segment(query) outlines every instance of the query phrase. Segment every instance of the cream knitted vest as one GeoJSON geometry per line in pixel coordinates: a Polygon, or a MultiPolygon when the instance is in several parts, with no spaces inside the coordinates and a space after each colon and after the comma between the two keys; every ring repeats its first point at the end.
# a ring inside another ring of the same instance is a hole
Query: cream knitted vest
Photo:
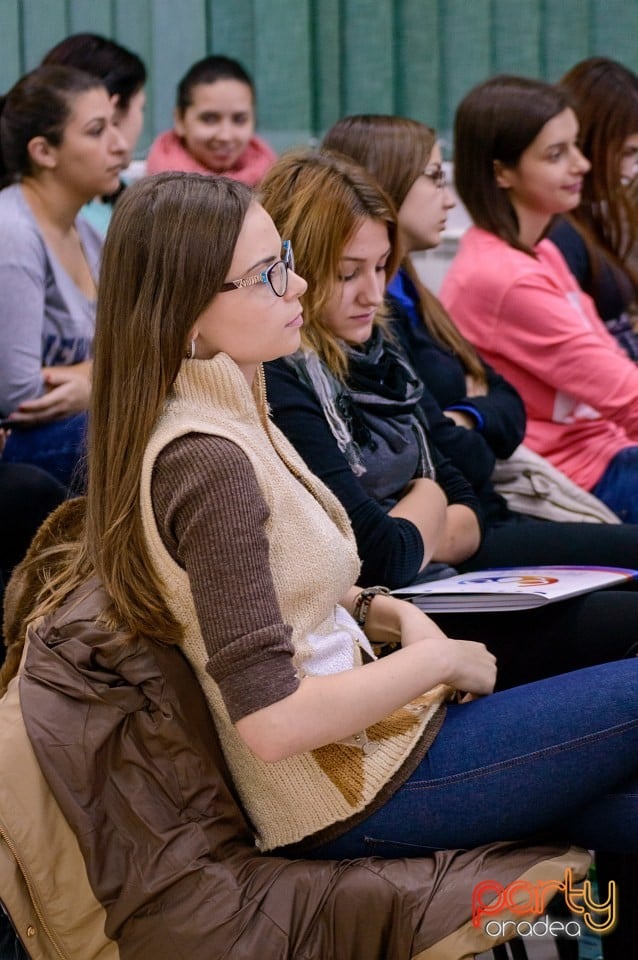
{"type": "Polygon", "coordinates": [[[329,673],[358,666],[361,662],[356,623],[337,604],[358,577],[359,565],[355,542],[345,510],[327,488],[311,474],[292,446],[268,419],[261,377],[254,396],[236,364],[222,353],[210,361],[185,361],[146,450],[141,481],[141,508],[145,534],[153,562],[165,590],[166,603],[184,629],[183,648],[205,692],[235,785],[254,827],[258,846],[264,851],[291,844],[364,810],[408,757],[443,698],[442,694],[409,705],[366,731],[358,743],[334,744],[269,765],[257,759],[237,735],[217,686],[205,669],[206,653],[185,571],[172,560],[159,537],[151,501],[152,466],[161,450],[174,439],[191,431],[230,438],[249,458],[270,511],[267,527],[272,574],[284,622],[291,625],[297,675],[329,673]],[[334,637],[338,638],[339,656],[334,655],[334,637]]]}

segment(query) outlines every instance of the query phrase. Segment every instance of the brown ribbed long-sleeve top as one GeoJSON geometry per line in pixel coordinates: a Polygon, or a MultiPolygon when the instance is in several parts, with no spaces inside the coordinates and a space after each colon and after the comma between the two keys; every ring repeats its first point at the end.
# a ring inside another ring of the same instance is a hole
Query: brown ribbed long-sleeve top
{"type": "Polygon", "coordinates": [[[268,539],[264,530],[270,513],[253,468],[246,454],[232,441],[217,436],[191,433],[176,439],[164,448],[155,462],[152,479],[152,496],[155,518],[162,540],[171,557],[187,572],[208,660],[206,669],[219,686],[232,722],[293,694],[299,684],[292,658],[291,627],[283,622],[270,568],[268,539]]]}

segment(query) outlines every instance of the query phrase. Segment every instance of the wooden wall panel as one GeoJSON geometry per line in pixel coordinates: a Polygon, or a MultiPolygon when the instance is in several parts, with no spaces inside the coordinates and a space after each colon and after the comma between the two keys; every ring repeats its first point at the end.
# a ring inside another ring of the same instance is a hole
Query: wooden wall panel
{"type": "Polygon", "coordinates": [[[441,92],[440,131],[445,140],[449,139],[455,107],[470,87],[483,80],[492,73],[490,0],[473,0],[472,4],[464,0],[445,0],[441,4],[442,17],[440,38],[444,79],[441,92]]]}
{"type": "Polygon", "coordinates": [[[20,21],[19,0],[0,0],[0,23],[1,27],[0,54],[0,91],[4,93],[10,88],[23,71],[22,35],[20,21]]]}
{"type": "Polygon", "coordinates": [[[68,0],[68,29],[69,33],[89,32],[107,36],[112,36],[114,32],[113,13],[113,8],[110,0],[102,0],[102,2],[95,2],[95,0],[68,0]]]}
{"type": "Polygon", "coordinates": [[[619,60],[638,73],[638,1],[628,2],[626,0],[591,0],[592,9],[591,20],[591,46],[596,53],[619,60]]]}
{"type": "Polygon", "coordinates": [[[394,4],[389,0],[342,0],[342,112],[346,114],[353,113],[392,113],[394,109],[394,84],[395,80],[394,57],[394,4]]]}
{"type": "Polygon", "coordinates": [[[280,149],[295,143],[306,143],[313,124],[311,93],[311,57],[309,0],[295,0],[295,17],[290,16],[290,0],[255,0],[255,21],[259,26],[254,35],[255,55],[255,76],[259,78],[259,105],[260,127],[275,149],[280,149]],[[273,51],[278,48],[287,52],[285,57],[273,56],[273,51]]]}
{"type": "Polygon", "coordinates": [[[278,149],[319,136],[342,114],[352,112],[393,112],[414,117],[437,127],[444,137],[449,135],[456,105],[471,86],[495,72],[514,72],[555,81],[575,61],[595,54],[613,56],[637,70],[638,0],[294,0],[112,0],[0,0],[0,90],[7,90],[21,73],[36,66],[48,48],[73,31],[89,30],[109,35],[142,55],[149,69],[148,112],[140,151],[146,150],[154,134],[170,125],[176,84],[192,62],[209,52],[226,53],[239,59],[256,78],[259,128],[278,149]]]}
{"type": "Polygon", "coordinates": [[[23,71],[32,69],[37,66],[48,49],[70,32],[65,0],[21,0],[21,24],[23,32],[22,43],[23,60],[22,67],[23,71]]]}
{"type": "Polygon", "coordinates": [[[508,73],[536,77],[542,74],[541,52],[542,10],[537,0],[517,0],[516,4],[508,0],[494,0],[491,13],[492,53],[492,71],[496,73],[508,73]]]}
{"type": "Polygon", "coordinates": [[[152,119],[153,128],[158,132],[171,126],[175,97],[176,84],[192,63],[204,56],[207,51],[207,28],[206,5],[200,0],[179,0],[178,5],[172,0],[153,0],[151,29],[153,90],[152,119]]]}
{"type": "MultiPolygon", "coordinates": [[[[149,77],[153,77],[155,73],[152,37],[152,18],[153,0],[113,0],[114,39],[137,53],[146,65],[149,77]]],[[[144,129],[137,148],[137,156],[144,156],[154,136],[153,120],[155,113],[154,104],[155,100],[153,83],[149,83],[146,90],[147,104],[144,129]]]]}
{"type": "Polygon", "coordinates": [[[396,65],[395,112],[421,121],[438,129],[441,121],[440,115],[442,84],[440,44],[437,39],[441,31],[440,0],[399,0],[396,4],[395,33],[396,65]]]}
{"type": "Polygon", "coordinates": [[[312,129],[317,136],[321,137],[343,113],[341,94],[342,50],[342,26],[340,12],[341,0],[311,0],[309,10],[311,37],[312,74],[314,80],[311,85],[312,109],[313,120],[312,129]]]}
{"type": "Polygon", "coordinates": [[[255,68],[255,40],[258,28],[256,22],[254,0],[208,0],[208,21],[209,25],[208,52],[227,55],[240,61],[247,71],[253,75],[255,68]]]}
{"type": "Polygon", "coordinates": [[[575,63],[594,52],[591,46],[590,25],[590,3],[586,0],[555,0],[544,4],[543,27],[543,71],[545,78],[554,83],[575,63]]]}

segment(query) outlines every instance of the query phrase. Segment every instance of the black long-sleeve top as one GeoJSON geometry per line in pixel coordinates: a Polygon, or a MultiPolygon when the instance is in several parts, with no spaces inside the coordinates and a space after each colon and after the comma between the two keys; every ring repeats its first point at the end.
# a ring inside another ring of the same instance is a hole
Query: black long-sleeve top
{"type": "Polygon", "coordinates": [[[433,442],[465,477],[479,497],[487,520],[506,520],[509,512],[502,498],[495,493],[490,478],[497,458],[506,460],[524,439],[526,425],[525,410],[518,392],[501,376],[485,363],[488,392],[486,396],[468,397],[466,391],[465,370],[459,358],[431,336],[418,313],[417,302],[418,295],[407,275],[401,270],[389,286],[388,299],[392,318],[391,331],[402,346],[412,365],[425,387],[421,403],[429,422],[433,442]],[[444,414],[444,410],[460,410],[470,415],[476,423],[476,428],[471,430],[458,426],[444,414]]]}
{"type": "MultiPolygon", "coordinates": [[[[424,545],[417,527],[409,520],[390,516],[365,490],[338,446],[316,395],[283,359],[265,365],[267,394],[274,421],[298,451],[309,467],[336,495],[348,513],[354,532],[362,565],[359,583],[363,585],[383,584],[393,589],[408,584],[417,576],[424,558],[424,545]]],[[[443,489],[450,504],[457,503],[466,505],[476,513],[482,531],[483,523],[479,500],[461,473],[432,444],[431,451],[436,471],[436,481],[443,489]]],[[[414,477],[405,477],[406,486],[414,477]]]]}

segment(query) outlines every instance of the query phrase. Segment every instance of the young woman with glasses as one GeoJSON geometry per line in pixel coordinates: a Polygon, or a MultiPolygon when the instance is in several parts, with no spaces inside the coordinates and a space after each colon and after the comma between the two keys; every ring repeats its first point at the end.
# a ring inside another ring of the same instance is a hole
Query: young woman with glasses
{"type": "MultiPolygon", "coordinates": [[[[46,583],[38,613],[47,613],[84,580],[97,574],[111,600],[110,620],[136,636],[181,644],[204,689],[235,785],[262,851],[347,858],[367,853],[408,855],[448,846],[472,846],[501,836],[525,838],[540,831],[580,839],[585,846],[638,851],[638,811],[635,804],[638,745],[638,660],[625,660],[493,695],[495,659],[480,643],[450,638],[413,605],[355,587],[360,565],[348,519],[339,502],[310,471],[269,418],[260,365],[299,348],[305,282],[282,257],[282,235],[245,187],[227,179],[175,174],[147,179],[129,188],[118,203],[106,241],[97,317],[85,527],[77,540],[67,545],[68,567],[46,583]],[[400,639],[401,649],[375,661],[371,643],[400,639]]],[[[386,233],[380,259],[384,263],[391,241],[386,233]]]]}

